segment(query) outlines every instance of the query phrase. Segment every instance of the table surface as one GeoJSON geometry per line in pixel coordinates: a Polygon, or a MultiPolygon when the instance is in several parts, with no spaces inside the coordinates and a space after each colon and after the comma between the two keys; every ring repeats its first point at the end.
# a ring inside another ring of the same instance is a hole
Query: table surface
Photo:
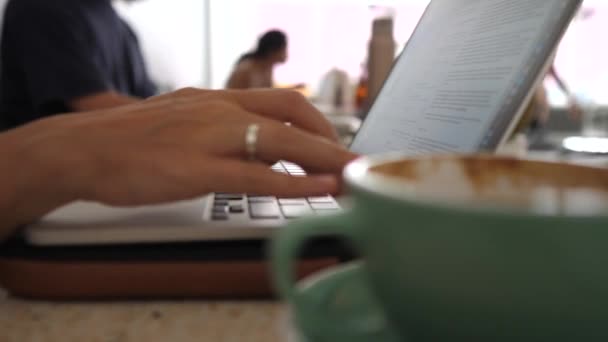
{"type": "Polygon", "coordinates": [[[274,302],[208,302],[200,301],[166,302],[67,303],[57,303],[29,301],[8,297],[0,288],[0,342],[28,342],[33,341],[56,342],[80,342],[84,341],[105,342],[161,341],[190,342],[212,341],[217,342],[294,341],[291,331],[287,311],[282,304],[274,302]]]}

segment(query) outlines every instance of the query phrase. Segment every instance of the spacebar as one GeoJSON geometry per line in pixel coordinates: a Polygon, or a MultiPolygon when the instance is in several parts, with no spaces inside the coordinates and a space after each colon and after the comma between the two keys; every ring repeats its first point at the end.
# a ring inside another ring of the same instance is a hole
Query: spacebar
{"type": "Polygon", "coordinates": [[[250,214],[251,218],[256,219],[273,219],[281,217],[280,210],[276,202],[262,202],[260,203],[250,203],[250,214]]]}

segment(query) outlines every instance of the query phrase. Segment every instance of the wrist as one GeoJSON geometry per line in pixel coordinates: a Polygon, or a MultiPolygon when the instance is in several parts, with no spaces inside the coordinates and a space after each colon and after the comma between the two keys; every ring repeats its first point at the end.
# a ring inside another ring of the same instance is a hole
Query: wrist
{"type": "Polygon", "coordinates": [[[3,160],[0,172],[4,176],[0,180],[1,187],[0,212],[3,218],[0,222],[0,231],[13,228],[32,222],[56,208],[78,198],[77,193],[71,183],[70,174],[59,158],[52,153],[55,148],[43,139],[38,139],[39,130],[27,126],[0,135],[0,156],[3,160]]]}

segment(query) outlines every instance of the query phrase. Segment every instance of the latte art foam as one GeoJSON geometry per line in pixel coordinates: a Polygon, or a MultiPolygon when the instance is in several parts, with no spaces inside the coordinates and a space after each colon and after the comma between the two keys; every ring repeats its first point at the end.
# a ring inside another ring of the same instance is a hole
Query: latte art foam
{"type": "Polygon", "coordinates": [[[450,205],[499,208],[522,210],[537,214],[548,215],[588,216],[593,215],[608,215],[608,170],[565,164],[549,163],[502,158],[483,157],[445,158],[431,158],[417,160],[407,160],[389,163],[372,168],[371,172],[376,175],[381,175],[391,182],[392,193],[421,200],[428,200],[450,205]]]}

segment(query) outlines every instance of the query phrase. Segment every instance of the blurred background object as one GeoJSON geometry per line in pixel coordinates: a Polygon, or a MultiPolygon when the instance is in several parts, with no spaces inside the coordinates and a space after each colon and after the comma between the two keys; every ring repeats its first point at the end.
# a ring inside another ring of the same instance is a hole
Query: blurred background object
{"type": "Polygon", "coordinates": [[[367,97],[363,103],[362,110],[366,111],[377,96],[381,89],[383,84],[390,72],[396,53],[396,45],[394,35],[394,18],[395,16],[394,9],[389,7],[371,6],[370,8],[376,13],[372,23],[372,30],[368,50],[367,77],[367,97]]]}
{"type": "MultiPolygon", "coordinates": [[[[215,0],[181,0],[177,2],[162,0],[142,0],[129,4],[115,2],[118,11],[134,28],[140,38],[152,78],[164,89],[174,89],[186,86],[195,86],[220,89],[224,86],[237,56],[252,49],[259,36],[267,30],[276,28],[285,32],[290,39],[290,63],[278,68],[276,74],[276,84],[293,84],[303,82],[310,85],[314,93],[319,89],[322,77],[333,68],[346,71],[354,88],[362,75],[361,63],[367,61],[367,53],[373,22],[380,14],[374,9],[389,6],[392,11],[397,54],[407,42],[429,0],[406,0],[353,2],[349,1],[215,0]]],[[[599,105],[608,105],[608,68],[604,65],[608,57],[608,46],[602,43],[602,32],[608,32],[608,2],[601,0],[587,0],[565,37],[556,58],[556,67],[573,92],[580,98],[591,98],[599,105]]],[[[550,104],[556,107],[564,106],[567,101],[554,80],[548,78],[546,82],[550,104]]],[[[0,0],[1,7],[7,0],[0,0]]]]}
{"type": "MultiPolygon", "coordinates": [[[[134,103],[157,94],[157,87],[150,78],[137,35],[118,13],[110,0],[53,0],[8,0],[4,10],[0,54],[2,62],[0,66],[0,119],[6,128],[12,128],[42,118],[62,113],[99,110],[134,103]]],[[[127,3],[134,0],[121,0],[127,3]]]]}
{"type": "Polygon", "coordinates": [[[355,103],[355,89],[352,87],[350,78],[347,72],[336,68],[331,68],[323,77],[321,81],[317,96],[313,99],[318,103],[327,106],[331,106],[333,111],[340,112],[345,112],[352,111],[355,103]]]}
{"type": "MultiPolygon", "coordinates": [[[[346,1],[260,0],[142,0],[131,3],[113,2],[119,12],[134,28],[140,39],[151,76],[162,92],[188,86],[219,89],[224,87],[239,55],[255,48],[257,40],[264,32],[273,29],[281,30],[289,39],[289,62],[276,68],[273,76],[276,86],[281,87],[302,83],[307,85],[301,92],[318,102],[318,106],[331,117],[355,115],[358,110],[363,117],[380,82],[369,66],[381,59],[385,69],[406,44],[429,1],[421,0],[346,1]],[[377,39],[383,31],[380,45],[377,39]]],[[[547,150],[561,149],[563,139],[568,136],[601,134],[603,118],[608,114],[608,46],[603,44],[604,32],[608,32],[608,0],[586,0],[565,36],[556,55],[554,66],[559,78],[547,76],[544,86],[550,114],[547,121],[530,141],[532,149],[547,150]],[[579,121],[572,118],[570,105],[573,98],[579,105],[582,117],[579,121]],[[560,86],[560,81],[567,85],[569,95],[560,86]]],[[[0,0],[0,7],[6,1],[0,0]]]]}
{"type": "MultiPolygon", "coordinates": [[[[313,94],[318,91],[323,76],[334,67],[346,71],[354,86],[361,74],[361,63],[366,60],[373,22],[383,11],[369,10],[374,1],[360,2],[341,1],[223,0],[181,0],[177,2],[162,0],[143,0],[128,4],[115,3],[119,11],[135,29],[139,36],[154,80],[173,89],[185,86],[199,86],[218,89],[223,88],[238,56],[253,49],[260,35],[269,30],[279,29],[289,37],[290,62],[277,68],[275,77],[276,85],[305,83],[310,85],[313,94]]],[[[393,1],[395,41],[400,48],[406,43],[427,4],[427,0],[393,1]]]]}
{"type": "Polygon", "coordinates": [[[159,87],[161,91],[168,91],[189,86],[208,87],[212,82],[211,64],[209,47],[211,43],[210,31],[209,6],[209,0],[180,0],[176,2],[163,0],[141,0],[136,2],[127,3],[119,1],[113,1],[118,11],[135,30],[140,40],[151,77],[159,87]]]}
{"type": "MultiPolygon", "coordinates": [[[[286,34],[279,30],[274,29],[266,32],[260,36],[254,49],[241,55],[237,60],[226,84],[226,88],[231,89],[273,88],[276,85],[274,81],[274,69],[278,66],[287,62],[288,58],[288,39],[286,34]]],[[[305,86],[287,86],[287,88],[302,88],[305,86]]]]}

